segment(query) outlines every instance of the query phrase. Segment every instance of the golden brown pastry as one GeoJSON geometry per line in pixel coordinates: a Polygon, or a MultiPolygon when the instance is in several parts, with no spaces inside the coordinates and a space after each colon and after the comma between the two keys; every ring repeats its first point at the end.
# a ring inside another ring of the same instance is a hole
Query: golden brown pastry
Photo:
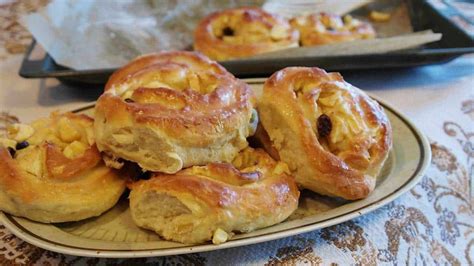
{"type": "Polygon", "coordinates": [[[253,133],[255,129],[256,112],[253,108],[254,98],[248,85],[237,79],[218,64],[197,53],[189,52],[164,52],[139,57],[113,74],[106,85],[104,94],[97,101],[95,113],[95,131],[98,149],[114,156],[136,162],[145,170],[174,173],[185,167],[213,162],[230,162],[240,150],[247,146],[246,137],[253,133]]]}
{"type": "Polygon", "coordinates": [[[194,35],[194,48],[215,60],[225,60],[245,57],[292,47],[298,46],[298,32],[291,28],[290,24],[284,19],[272,14],[266,12],[258,8],[237,8],[216,12],[203,19],[196,28],[194,35]]]}
{"type": "Polygon", "coordinates": [[[346,82],[339,73],[327,73],[320,68],[288,67],[273,74],[265,83],[262,97],[259,101],[259,110],[260,120],[281,160],[289,165],[299,185],[321,194],[340,197],[351,200],[364,198],[374,189],[376,178],[386,159],[392,144],[392,133],[390,123],[382,108],[362,91],[346,82]]]}
{"type": "Polygon", "coordinates": [[[104,164],[94,143],[93,134],[93,121],[89,116],[69,113],[59,114],[54,112],[51,117],[38,120],[29,125],[23,124],[14,124],[8,128],[8,138],[0,138],[0,209],[11,214],[42,222],[58,222],[75,221],[99,215],[113,206],[117,201],[126,187],[124,178],[120,177],[117,171],[107,168],[104,164]]]}
{"type": "Polygon", "coordinates": [[[319,13],[317,14],[313,14],[297,17],[290,20],[291,25],[300,31],[300,42],[302,46],[309,46],[320,45],[364,39],[370,39],[375,38],[375,31],[370,23],[364,22],[347,15],[342,18],[337,15],[325,13],[319,13]]]}
{"type": "Polygon", "coordinates": [[[248,232],[282,222],[297,208],[299,192],[293,177],[287,174],[289,172],[286,164],[274,161],[271,157],[262,150],[254,150],[248,147],[236,157],[232,164],[226,163],[212,163],[205,166],[197,166],[183,170],[173,175],[156,173],[148,180],[141,180],[131,185],[130,202],[130,208],[133,219],[138,226],[148,229],[153,230],[165,239],[189,244],[205,242],[212,239],[214,244],[219,244],[226,241],[236,232],[248,232]]]}

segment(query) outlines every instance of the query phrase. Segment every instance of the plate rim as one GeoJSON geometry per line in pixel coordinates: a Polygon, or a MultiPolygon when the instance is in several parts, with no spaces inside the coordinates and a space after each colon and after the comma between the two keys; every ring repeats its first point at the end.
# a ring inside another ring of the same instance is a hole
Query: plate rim
{"type": "MultiPolygon", "coordinates": [[[[405,193],[412,188],[419,182],[431,161],[431,148],[428,140],[423,132],[410,120],[401,112],[380,98],[368,93],[369,96],[381,104],[383,108],[387,109],[395,115],[410,129],[420,146],[420,160],[412,175],[404,184],[388,195],[377,201],[347,213],[296,228],[291,228],[280,231],[247,238],[238,239],[218,245],[208,244],[197,246],[171,247],[172,248],[141,250],[107,250],[89,249],[71,246],[65,244],[53,242],[35,234],[27,231],[24,227],[14,220],[13,216],[0,211],[0,222],[15,235],[25,241],[38,247],[48,250],[69,255],[106,258],[125,258],[154,257],[212,251],[260,243],[309,232],[345,222],[371,212],[391,202],[405,193]]],[[[244,80],[249,84],[257,84],[262,82],[266,78],[254,78],[244,80]]],[[[89,109],[96,103],[73,110],[73,112],[78,112],[89,109]]]]}

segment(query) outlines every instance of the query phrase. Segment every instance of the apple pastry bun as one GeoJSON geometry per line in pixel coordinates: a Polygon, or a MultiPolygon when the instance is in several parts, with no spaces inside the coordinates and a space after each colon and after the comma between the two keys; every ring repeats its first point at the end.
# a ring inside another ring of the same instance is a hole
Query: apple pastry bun
{"type": "Polygon", "coordinates": [[[289,171],[287,165],[281,162],[276,162],[262,150],[248,148],[239,153],[232,163],[212,163],[205,166],[196,166],[182,170],[175,174],[154,173],[149,180],[141,180],[131,185],[130,200],[130,209],[133,219],[138,226],[155,231],[165,239],[189,244],[200,243],[211,240],[215,244],[220,244],[228,240],[234,232],[248,232],[282,222],[298,207],[299,192],[293,177],[289,175],[289,171]]]}
{"type": "Polygon", "coordinates": [[[356,40],[361,39],[371,39],[375,38],[376,34],[374,29],[370,23],[361,21],[352,17],[353,16],[348,15],[341,17],[337,15],[325,13],[320,13],[316,14],[310,14],[294,18],[290,20],[291,25],[300,32],[300,42],[302,46],[307,46],[322,45],[356,40]]]}
{"type": "Polygon", "coordinates": [[[197,27],[194,34],[194,48],[215,60],[224,60],[235,59],[283,49],[298,46],[298,39],[299,35],[297,31],[291,27],[287,20],[266,12],[258,8],[236,8],[213,13],[202,20],[197,27]]]}
{"type": "Polygon", "coordinates": [[[185,167],[213,162],[230,162],[247,144],[246,138],[255,131],[256,112],[253,108],[254,97],[248,85],[236,78],[217,63],[198,53],[180,51],[182,52],[166,52],[141,56],[114,73],[106,84],[105,91],[97,101],[95,112],[95,132],[98,149],[110,155],[138,163],[145,170],[168,173],[175,173],[185,167]]]}
{"type": "Polygon", "coordinates": [[[359,89],[346,82],[339,73],[327,73],[320,68],[288,67],[273,74],[265,83],[262,96],[258,104],[260,120],[265,131],[260,133],[263,144],[268,143],[269,140],[283,162],[287,163],[300,186],[324,195],[335,196],[351,200],[364,198],[374,189],[377,176],[392,147],[392,133],[389,121],[380,105],[359,89]]]}
{"type": "Polygon", "coordinates": [[[93,121],[89,116],[70,113],[54,113],[48,118],[40,119],[29,125],[25,124],[16,124],[9,126],[7,138],[0,138],[0,209],[11,214],[24,217],[41,222],[59,222],[76,221],[99,215],[115,205],[126,187],[126,180],[116,170],[106,167],[94,143],[93,130],[93,121]]]}

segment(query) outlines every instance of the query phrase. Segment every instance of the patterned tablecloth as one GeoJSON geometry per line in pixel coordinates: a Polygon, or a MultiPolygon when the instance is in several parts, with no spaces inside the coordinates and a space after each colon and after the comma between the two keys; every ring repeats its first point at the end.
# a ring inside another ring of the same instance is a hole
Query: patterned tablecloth
{"type": "MultiPolygon", "coordinates": [[[[27,263],[48,265],[81,263],[89,265],[120,264],[124,265],[153,263],[175,265],[202,264],[284,264],[291,265],[301,263],[332,265],[339,264],[391,264],[430,265],[435,264],[474,265],[474,192],[472,183],[474,170],[474,56],[463,57],[446,64],[409,69],[366,71],[343,73],[347,81],[391,103],[415,122],[419,128],[425,132],[430,140],[433,156],[431,165],[420,183],[410,191],[390,204],[367,215],[332,227],[274,241],[237,248],[204,253],[165,257],[123,260],[74,257],[44,250],[31,245],[14,236],[0,224],[0,265],[27,263]]],[[[33,10],[45,1],[39,1],[16,3],[0,0],[0,130],[5,122],[17,120],[28,121],[36,117],[43,116],[56,109],[69,110],[93,101],[100,91],[66,87],[54,79],[36,80],[21,79],[17,74],[25,47],[30,41],[30,36],[16,21],[18,14],[33,10]]],[[[453,20],[464,20],[467,26],[474,16],[453,16],[453,20]]],[[[440,8],[445,8],[448,1],[436,1],[440,8]]],[[[459,4],[464,9],[468,6],[467,2],[459,4]]]]}

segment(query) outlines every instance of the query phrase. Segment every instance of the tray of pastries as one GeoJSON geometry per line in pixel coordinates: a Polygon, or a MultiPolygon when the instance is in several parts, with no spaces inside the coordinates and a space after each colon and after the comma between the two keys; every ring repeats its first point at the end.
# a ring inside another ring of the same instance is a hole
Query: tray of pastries
{"type": "MultiPolygon", "coordinates": [[[[473,52],[474,39],[436,9],[428,2],[421,0],[378,0],[347,13],[320,12],[313,6],[317,1],[305,1],[290,3],[269,1],[265,6],[239,7],[203,12],[188,20],[196,21],[186,33],[186,39],[190,40],[187,49],[197,51],[221,64],[230,72],[239,78],[260,77],[268,76],[287,66],[318,66],[330,71],[378,68],[409,67],[449,61],[463,54],[473,52]]],[[[66,82],[73,82],[103,85],[120,64],[112,65],[103,62],[125,62],[134,57],[124,58],[127,54],[141,55],[133,48],[125,49],[129,43],[139,42],[132,37],[128,43],[115,43],[121,39],[109,39],[109,46],[91,50],[104,50],[103,54],[110,54],[99,63],[94,61],[102,59],[99,55],[80,63],[73,63],[82,58],[75,56],[78,51],[60,52],[67,58],[55,58],[46,52],[34,41],[26,54],[19,74],[26,78],[54,77],[66,82]],[[121,46],[125,47],[120,50],[108,50],[121,46]]],[[[349,4],[344,1],[327,1],[328,5],[334,2],[329,10],[335,10],[349,4]]],[[[46,45],[56,43],[57,39],[48,41],[37,39],[47,51],[55,48],[46,45]]],[[[161,50],[158,43],[156,48],[146,52],[161,50]]],[[[179,19],[171,24],[180,25],[179,19]]],[[[70,45],[66,43],[62,49],[67,49],[70,45]]],[[[105,35],[114,35],[108,30],[105,35]]],[[[370,1],[351,1],[365,3],[370,1]]],[[[70,31],[65,31],[63,35],[67,35],[70,31]]],[[[176,45],[182,45],[177,39],[176,45]]],[[[173,28],[172,32],[180,31],[173,28]]]]}
{"type": "Polygon", "coordinates": [[[199,53],[186,51],[172,51],[140,56],[112,74],[96,104],[69,112],[59,111],[30,123],[8,124],[6,134],[0,140],[0,219],[7,228],[25,241],[46,249],[73,255],[105,257],[146,257],[206,251],[252,244],[293,235],[340,223],[376,209],[390,202],[411,188],[419,181],[431,158],[429,145],[423,134],[404,116],[384,102],[377,100],[345,81],[341,74],[314,67],[289,67],[276,71],[267,79],[238,79],[215,61],[199,53]]]}

